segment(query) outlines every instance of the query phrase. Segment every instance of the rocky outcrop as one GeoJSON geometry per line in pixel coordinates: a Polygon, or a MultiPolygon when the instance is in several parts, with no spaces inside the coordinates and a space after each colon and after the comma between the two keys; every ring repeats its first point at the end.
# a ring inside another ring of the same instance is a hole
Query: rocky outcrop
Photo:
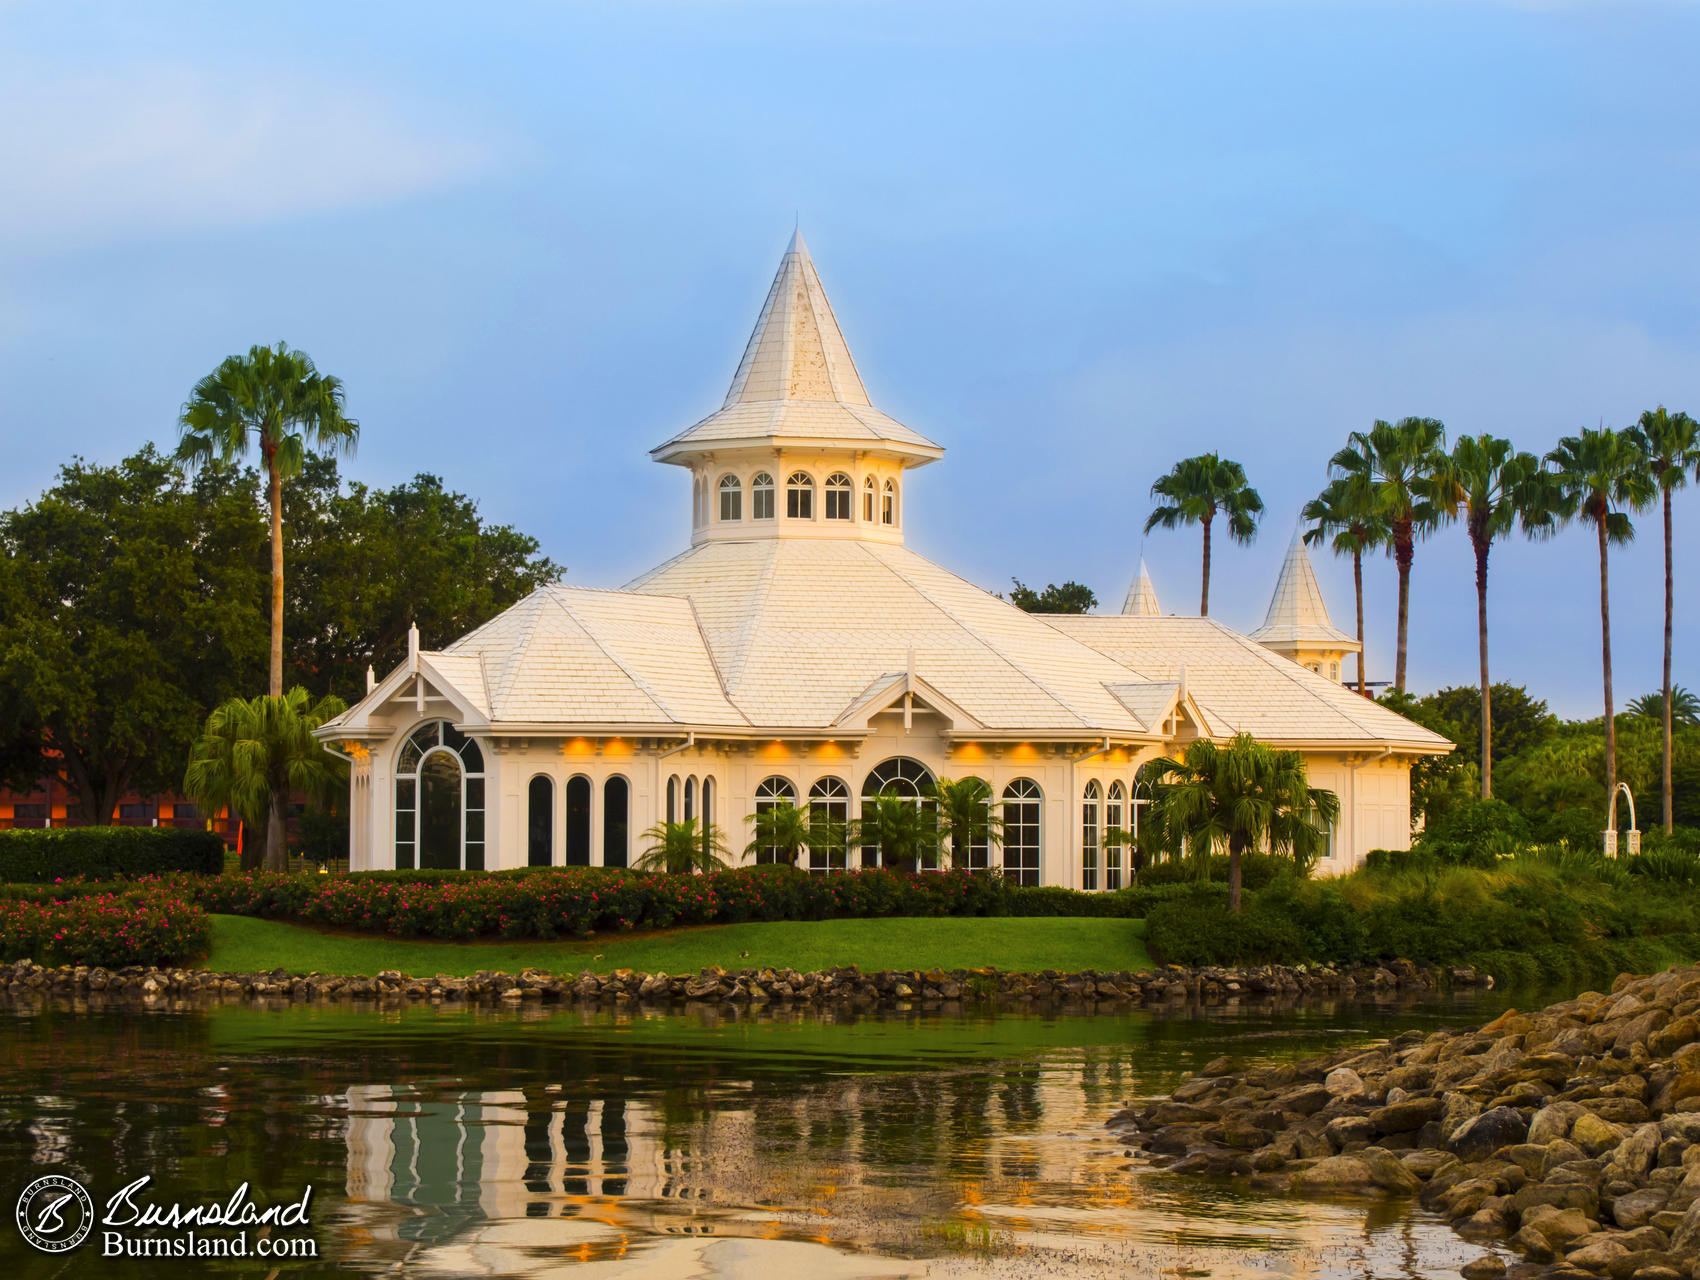
{"type": "Polygon", "coordinates": [[[1261,967],[1244,969],[1185,969],[1170,967],[1137,972],[1013,973],[992,969],[864,972],[854,966],[804,973],[789,969],[704,969],[688,976],[619,969],[606,973],[555,974],[527,968],[516,975],[483,970],[470,976],[412,977],[392,970],[370,977],[294,973],[281,968],[267,973],[216,973],[198,969],[43,967],[25,960],[0,967],[0,991],[14,997],[48,994],[124,999],[262,998],[292,1002],[338,1000],[415,1001],[568,1001],[577,1003],[710,1004],[900,1005],[943,1006],[982,1002],[1011,1007],[1047,1005],[1104,1007],[1250,1001],[1283,1002],[1310,996],[1368,999],[1492,985],[1492,979],[1471,969],[1423,969],[1403,961],[1384,968],[1357,969],[1261,967]]]}
{"type": "Polygon", "coordinates": [[[1115,1134],[1172,1171],[1243,1178],[1262,1191],[1355,1196],[1410,1196],[1449,1219],[1464,1237],[1500,1247],[1464,1267],[1465,1277],[1556,1275],[1634,1280],[1700,1277],[1700,966],[1683,966],[1650,977],[1620,976],[1608,994],[1593,991],[1534,1013],[1507,1012],[1484,1026],[1464,1031],[1409,1032],[1387,1042],[1302,1062],[1262,1065],[1240,1073],[1220,1059],[1165,1099],[1123,1110],[1108,1122],[1115,1134]],[[1499,1250],[1522,1256],[1508,1270],[1499,1250]]]}

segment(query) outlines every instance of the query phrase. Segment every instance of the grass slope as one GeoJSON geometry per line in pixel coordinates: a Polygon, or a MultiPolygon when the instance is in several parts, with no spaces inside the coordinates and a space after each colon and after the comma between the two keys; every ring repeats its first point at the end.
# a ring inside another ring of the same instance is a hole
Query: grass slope
{"type": "Polygon", "coordinates": [[[728,969],[774,966],[807,971],[857,963],[863,970],[994,967],[1011,971],[1138,970],[1152,965],[1143,941],[1144,920],[1052,917],[892,918],[733,924],[563,942],[439,942],[327,933],[280,922],[216,914],[209,917],[212,946],[206,968],[222,972],[289,971],[368,975],[391,969],[416,976],[467,975],[480,970],[610,971],[617,968],[685,973],[716,964],[728,969]]]}

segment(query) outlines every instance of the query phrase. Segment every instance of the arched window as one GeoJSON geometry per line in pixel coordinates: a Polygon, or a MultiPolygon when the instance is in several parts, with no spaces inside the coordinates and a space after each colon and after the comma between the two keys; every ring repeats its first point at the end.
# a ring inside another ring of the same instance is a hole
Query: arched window
{"type": "Polygon", "coordinates": [[[813,520],[813,480],[805,471],[792,472],[787,481],[787,515],[789,519],[813,520]]]}
{"type": "Polygon", "coordinates": [[[701,780],[700,795],[701,829],[706,847],[708,834],[713,824],[714,816],[715,784],[711,777],[705,777],[701,780]]]}
{"type": "Polygon", "coordinates": [[[682,819],[687,822],[693,820],[696,816],[696,780],[694,776],[686,778],[684,785],[682,819]]]}
{"type": "Polygon", "coordinates": [[[894,482],[889,479],[885,482],[883,490],[881,523],[885,525],[896,525],[896,488],[894,482]]]}
{"type": "Polygon", "coordinates": [[[666,822],[671,823],[677,821],[678,810],[677,806],[679,783],[678,775],[669,776],[666,788],[666,822]]]}
{"type": "Polygon", "coordinates": [[[1082,803],[1082,851],[1081,890],[1094,890],[1098,889],[1098,861],[1100,836],[1099,819],[1101,789],[1097,780],[1089,780],[1085,786],[1082,803]]]}
{"type": "Polygon", "coordinates": [[[836,472],[828,476],[825,485],[826,509],[825,514],[828,520],[850,520],[852,516],[852,483],[849,477],[841,472],[836,472]]]}
{"type": "MultiPolygon", "coordinates": [[[[825,777],[814,783],[809,791],[809,808],[812,823],[830,823],[840,832],[844,831],[849,819],[850,790],[844,781],[836,777],[825,777]]],[[[847,849],[841,842],[832,847],[810,848],[808,855],[809,870],[816,872],[842,871],[847,867],[847,849]]]]}
{"type": "Polygon", "coordinates": [[[605,780],[603,792],[603,819],[604,867],[624,867],[628,866],[629,816],[629,784],[624,777],[614,776],[605,780]]]}
{"type": "Polygon", "coordinates": [[[774,518],[775,508],[774,481],[769,473],[763,472],[753,477],[751,484],[751,518],[755,520],[770,520],[774,518]]]}
{"type": "MultiPolygon", "coordinates": [[[[876,766],[864,780],[862,795],[864,816],[868,812],[870,799],[883,796],[895,796],[911,802],[919,808],[930,813],[935,810],[935,804],[928,793],[934,780],[932,773],[921,762],[905,757],[893,757],[876,766]]],[[[862,866],[868,867],[885,865],[884,853],[876,846],[863,845],[862,850],[862,866]]]]}
{"type": "Polygon", "coordinates": [[[740,521],[742,517],[742,495],[741,484],[737,476],[728,474],[722,477],[719,483],[719,519],[723,522],[733,522],[740,521]]]}
{"type": "Polygon", "coordinates": [[[565,866],[588,866],[590,862],[592,785],[588,777],[577,775],[568,781],[565,791],[566,835],[565,866]]]}
{"type": "Polygon", "coordinates": [[[1037,784],[1030,779],[1018,778],[1006,786],[1003,795],[1004,840],[1003,853],[1004,875],[1017,884],[1036,887],[1040,882],[1041,820],[1042,796],[1037,784]]]}
{"type": "Polygon", "coordinates": [[[421,725],[407,737],[397,757],[395,787],[395,866],[399,869],[484,869],[485,776],[481,748],[449,722],[438,720],[421,725]]]}
{"type": "MultiPolygon", "coordinates": [[[[755,794],[754,812],[759,816],[783,805],[796,805],[796,790],[789,780],[782,777],[773,776],[765,779],[758,785],[755,794]]],[[[757,849],[756,863],[779,863],[786,860],[783,851],[777,846],[769,845],[757,849]]]]}
{"type": "Polygon", "coordinates": [[[877,489],[876,480],[872,475],[865,477],[863,497],[863,513],[862,518],[865,523],[871,524],[875,522],[875,512],[877,489]]]}
{"type": "MultiPolygon", "coordinates": [[[[1105,832],[1127,830],[1124,826],[1124,812],[1125,792],[1122,781],[1116,780],[1109,786],[1105,810],[1105,832]]],[[[1105,889],[1111,891],[1117,890],[1122,887],[1122,870],[1123,848],[1118,844],[1111,844],[1105,848],[1105,889]]]]}
{"type": "MultiPolygon", "coordinates": [[[[979,874],[985,873],[990,868],[990,823],[987,828],[963,850],[952,849],[952,862],[955,867],[979,874]]],[[[982,779],[971,779],[980,782],[985,788],[985,807],[989,814],[992,792],[982,779]]],[[[964,782],[971,780],[965,777],[964,782]]]]}
{"type": "Polygon", "coordinates": [[[532,778],[528,787],[528,866],[545,867],[553,865],[553,782],[548,776],[540,774],[532,778]]]}

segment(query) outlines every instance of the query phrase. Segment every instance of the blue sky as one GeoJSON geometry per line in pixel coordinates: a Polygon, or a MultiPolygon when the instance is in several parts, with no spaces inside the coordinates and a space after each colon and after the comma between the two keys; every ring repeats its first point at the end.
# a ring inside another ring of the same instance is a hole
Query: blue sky
{"type": "MultiPolygon", "coordinates": [[[[150,437],[168,443],[186,390],[227,353],[283,337],[344,379],[364,436],[353,474],[383,485],[429,469],[540,540],[576,583],[615,586],[685,545],[689,481],[645,451],[718,405],[792,226],[801,223],[875,403],[948,447],[910,486],[909,545],[989,588],[1079,578],[1115,608],[1134,569],[1150,482],[1180,456],[1214,447],[1244,463],[1270,508],[1257,544],[1216,555],[1212,612],[1246,629],[1258,623],[1298,510],[1349,430],[1412,413],[1443,418],[1452,432],[1494,431],[1538,452],[1581,425],[1623,424],[1658,402],[1700,413],[1700,103],[1692,85],[1700,6],[1613,4],[927,4],[96,5],[0,4],[0,505],[29,501],[72,453],[112,461],[150,437]]],[[[1492,585],[1495,671],[1576,714],[1599,706],[1597,580],[1592,540],[1574,530],[1549,543],[1496,549],[1492,585]]],[[[1466,536],[1454,527],[1419,548],[1413,585],[1412,688],[1475,680],[1474,595],[1466,536]]],[[[1661,553],[1656,519],[1643,518],[1641,540],[1612,562],[1619,699],[1658,685],[1661,553]]],[[[1700,490],[1678,502],[1677,679],[1700,687],[1700,591],[1683,574],[1700,543],[1700,490]]],[[[1165,609],[1196,608],[1199,542],[1190,532],[1152,535],[1145,549],[1165,609]]],[[[1372,677],[1391,675],[1394,570],[1379,560],[1367,570],[1372,677]]],[[[1338,623],[1351,627],[1350,565],[1317,559],[1338,623]]]]}

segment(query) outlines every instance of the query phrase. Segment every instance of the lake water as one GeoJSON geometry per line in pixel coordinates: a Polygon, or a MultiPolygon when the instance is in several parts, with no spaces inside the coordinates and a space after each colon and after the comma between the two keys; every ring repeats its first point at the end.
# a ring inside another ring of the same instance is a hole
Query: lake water
{"type": "MultiPolygon", "coordinates": [[[[504,1010],[209,1007],[123,1014],[41,1004],[0,1007],[0,1161],[16,1185],[0,1189],[6,1206],[29,1179],[58,1170],[80,1178],[98,1200],[145,1174],[155,1201],[223,1201],[246,1180],[261,1203],[298,1199],[309,1182],[316,1264],[282,1264],[283,1274],[379,1274],[406,1277],[768,1277],[1293,1276],[1451,1276],[1476,1252],[1435,1218],[1400,1207],[1277,1200],[1152,1169],[1108,1138],[1103,1122],[1127,1100],[1166,1092],[1208,1060],[1227,1052],[1243,1063],[1311,1054],[1416,1028],[1474,1023],[1517,1001],[1492,992],[1427,1006],[1314,1005],[1283,1012],[1226,1008],[1085,1015],[723,1012],[589,1014],[552,1008],[504,1010]]],[[[32,1251],[8,1222],[0,1255],[10,1274],[143,1276],[270,1271],[272,1265],[99,1259],[93,1243],[59,1260],[32,1251]]]]}

